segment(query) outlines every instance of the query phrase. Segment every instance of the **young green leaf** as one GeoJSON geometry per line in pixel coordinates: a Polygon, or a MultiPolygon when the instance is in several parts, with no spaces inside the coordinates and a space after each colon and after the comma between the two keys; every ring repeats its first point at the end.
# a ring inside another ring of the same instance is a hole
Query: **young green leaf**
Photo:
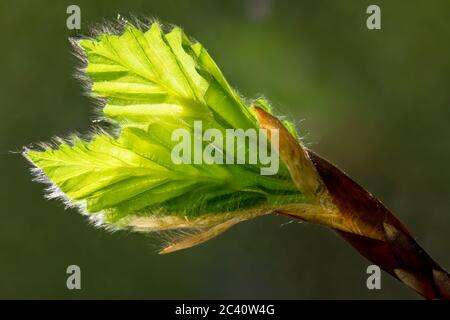
{"type": "MultiPolygon", "coordinates": [[[[312,202],[315,198],[299,191],[293,182],[286,167],[282,164],[278,174],[266,176],[260,174],[261,163],[228,165],[220,164],[174,164],[170,154],[176,145],[171,136],[175,129],[182,129],[194,137],[194,143],[203,148],[210,144],[211,154],[227,155],[238,153],[238,147],[229,149],[226,144],[204,142],[195,133],[195,121],[202,121],[203,130],[214,129],[225,135],[227,129],[239,128],[243,130],[259,128],[255,114],[232,88],[206,50],[198,42],[192,43],[179,28],[175,27],[168,33],[164,33],[158,23],[153,23],[147,31],[142,31],[130,24],[126,24],[121,34],[101,34],[95,39],[82,39],[74,42],[87,64],[84,70],[91,82],[91,95],[104,101],[101,118],[113,124],[117,129],[117,134],[95,133],[88,141],[77,138],[59,144],[56,149],[26,150],[25,155],[49,180],[54,197],[63,196],[68,206],[76,206],[100,224],[110,228],[130,228],[140,230],[160,230],[186,228],[186,220],[204,222],[190,224],[188,228],[203,231],[230,221],[244,220],[251,216],[269,213],[281,205],[312,202]]],[[[244,152],[246,159],[259,141],[249,137],[244,152]]]]}

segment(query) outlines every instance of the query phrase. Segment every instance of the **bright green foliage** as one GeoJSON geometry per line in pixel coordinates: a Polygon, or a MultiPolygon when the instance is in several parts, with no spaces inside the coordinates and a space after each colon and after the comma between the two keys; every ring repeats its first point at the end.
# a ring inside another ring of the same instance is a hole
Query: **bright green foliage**
{"type": "MultiPolygon", "coordinates": [[[[100,117],[114,124],[118,133],[113,135],[102,132],[94,134],[89,141],[78,138],[62,143],[55,149],[46,148],[41,151],[26,150],[25,155],[35,166],[39,168],[52,184],[57,196],[64,195],[69,205],[83,206],[89,215],[101,215],[105,225],[126,227],[129,216],[175,216],[198,217],[204,215],[256,208],[281,204],[306,201],[292,182],[286,169],[282,164],[278,174],[273,176],[262,176],[259,171],[260,165],[193,165],[175,165],[171,160],[171,151],[175,143],[170,140],[173,129],[184,128],[192,133],[194,120],[201,120],[205,128],[217,128],[223,132],[226,128],[259,128],[252,112],[237,93],[230,87],[219,69],[206,50],[198,43],[192,43],[178,27],[165,35],[157,23],[153,23],[146,33],[128,24],[121,35],[103,34],[94,40],[83,39],[76,42],[88,62],[85,71],[92,81],[92,95],[106,101],[100,117]]],[[[269,106],[264,100],[257,103],[268,110],[269,106]]],[[[295,135],[294,127],[288,124],[289,130],[295,135]]]]}

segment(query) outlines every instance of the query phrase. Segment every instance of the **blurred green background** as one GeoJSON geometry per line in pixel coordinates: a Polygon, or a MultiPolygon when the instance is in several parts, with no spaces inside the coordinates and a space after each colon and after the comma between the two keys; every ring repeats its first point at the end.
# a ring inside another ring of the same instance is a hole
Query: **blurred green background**
{"type": "Polygon", "coordinates": [[[450,40],[450,1],[275,1],[267,0],[221,1],[130,0],[126,1],[23,1],[1,0],[0,5],[1,36],[0,119],[0,155],[2,180],[0,189],[0,298],[137,298],[141,299],[200,298],[333,299],[342,298],[369,299],[390,298],[413,299],[417,296],[383,272],[381,291],[369,291],[366,287],[366,268],[369,263],[326,228],[290,222],[282,217],[267,217],[240,224],[221,236],[198,247],[164,256],[156,255],[158,241],[148,236],[123,232],[110,233],[96,229],[74,210],[64,210],[62,203],[43,200],[43,185],[32,183],[25,160],[9,151],[19,151],[23,145],[76,131],[88,132],[93,118],[93,103],[83,95],[80,83],[72,77],[76,64],[67,39],[73,32],[66,29],[66,6],[77,3],[81,8],[83,33],[93,24],[122,15],[134,14],[157,17],[163,21],[179,25],[208,48],[232,85],[246,96],[253,97],[263,94],[270,99],[278,112],[297,120],[301,132],[312,149],[331,160],[378,197],[409,227],[420,243],[444,267],[450,268],[450,169],[450,40]],[[371,31],[366,28],[366,7],[377,3],[382,9],[382,31],[371,31]],[[66,266],[78,264],[82,271],[82,290],[66,290],[66,266]]]}

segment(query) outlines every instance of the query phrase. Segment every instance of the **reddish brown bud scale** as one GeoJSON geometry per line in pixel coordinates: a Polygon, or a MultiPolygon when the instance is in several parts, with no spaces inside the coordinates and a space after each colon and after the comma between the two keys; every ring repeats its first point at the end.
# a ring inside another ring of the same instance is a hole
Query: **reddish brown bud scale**
{"type": "Polygon", "coordinates": [[[333,229],[362,255],[423,296],[428,299],[450,299],[450,275],[434,261],[417,243],[409,231],[380,201],[351,179],[341,170],[303,146],[294,138],[278,119],[258,107],[254,107],[259,123],[262,128],[279,130],[279,156],[288,169],[294,182],[302,193],[311,194],[317,197],[316,215],[310,209],[307,213],[293,206],[289,210],[283,209],[276,212],[291,217],[325,225],[333,229]]]}

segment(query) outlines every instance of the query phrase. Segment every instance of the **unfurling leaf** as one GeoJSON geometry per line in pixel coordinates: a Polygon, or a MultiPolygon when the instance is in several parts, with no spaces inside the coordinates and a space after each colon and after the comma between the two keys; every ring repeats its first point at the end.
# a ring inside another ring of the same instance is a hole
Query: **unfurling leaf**
{"type": "Polygon", "coordinates": [[[68,206],[77,207],[98,225],[111,229],[129,229],[142,232],[183,229],[189,231],[167,245],[160,253],[166,253],[190,247],[215,237],[237,223],[266,214],[276,213],[331,227],[362,254],[378,264],[395,277],[428,298],[449,298],[449,275],[419,247],[405,227],[375,198],[332,165],[299,143],[294,125],[288,121],[280,121],[272,113],[270,104],[266,100],[245,101],[233,90],[212,58],[200,43],[191,41],[178,26],[165,34],[157,22],[143,30],[125,22],[118,34],[104,32],[94,39],[83,38],[72,41],[85,64],[82,76],[90,85],[90,95],[103,103],[99,120],[110,124],[115,130],[96,130],[88,140],[76,137],[66,140],[58,139],[55,147],[44,146],[39,149],[24,148],[24,156],[33,164],[38,180],[49,183],[49,198],[62,198],[68,206]],[[268,153],[281,161],[275,171],[266,175],[268,162],[254,156],[266,143],[269,147],[268,153]],[[223,141],[230,131],[241,134],[241,144],[223,141]],[[185,136],[192,138],[186,148],[179,148],[179,139],[185,136]],[[174,161],[174,150],[179,151],[184,160],[194,158],[193,162],[174,161]],[[252,130],[259,130],[264,135],[252,135],[252,130]]]}
{"type": "MultiPolygon", "coordinates": [[[[227,129],[255,129],[259,127],[253,112],[229,85],[207,51],[198,43],[192,43],[178,27],[165,34],[156,22],[145,32],[129,24],[125,25],[122,34],[102,34],[95,39],[84,39],[73,41],[86,63],[84,70],[91,81],[91,95],[104,101],[101,118],[115,125],[117,133],[97,132],[88,141],[77,138],[61,143],[54,149],[46,147],[42,150],[26,150],[25,155],[49,180],[54,197],[64,197],[67,205],[79,207],[97,223],[110,228],[130,228],[142,231],[188,228],[194,231],[215,234],[213,227],[228,226],[253,216],[269,213],[282,204],[309,203],[314,200],[297,190],[283,164],[276,175],[260,175],[261,163],[228,165],[216,164],[174,164],[171,153],[177,143],[171,139],[175,129],[185,129],[203,147],[207,144],[194,134],[195,122],[201,121],[203,131],[214,128],[225,135],[227,129]]],[[[232,151],[218,143],[213,145],[215,153],[226,155],[232,151]]],[[[250,139],[247,144],[246,157],[257,141],[250,139]]]]}

